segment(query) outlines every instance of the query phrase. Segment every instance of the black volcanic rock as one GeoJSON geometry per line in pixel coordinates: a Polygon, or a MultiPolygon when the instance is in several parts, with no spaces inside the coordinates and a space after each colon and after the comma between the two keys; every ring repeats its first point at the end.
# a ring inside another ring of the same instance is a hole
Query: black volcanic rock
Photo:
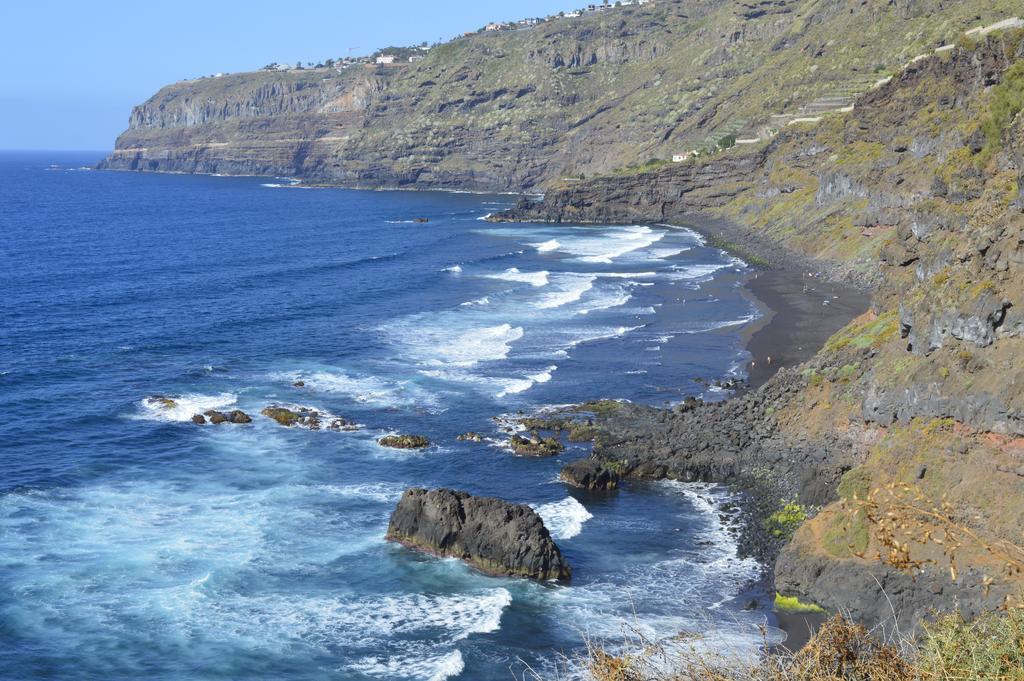
{"type": "Polygon", "coordinates": [[[620,480],[619,474],[596,459],[590,458],[575,461],[563,467],[560,473],[560,479],[573,486],[590,490],[613,490],[617,488],[620,480]]]}
{"type": "Polygon", "coordinates": [[[538,514],[530,506],[513,504],[496,498],[475,496],[464,492],[447,489],[426,490],[419,487],[406,490],[391,517],[386,538],[412,548],[441,556],[458,558],[489,574],[524,577],[539,580],[570,580],[571,570],[538,514]]]}

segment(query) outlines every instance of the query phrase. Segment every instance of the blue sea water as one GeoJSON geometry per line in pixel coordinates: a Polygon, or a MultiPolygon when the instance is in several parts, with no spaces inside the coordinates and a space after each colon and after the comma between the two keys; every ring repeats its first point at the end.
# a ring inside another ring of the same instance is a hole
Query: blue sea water
{"type": "Polygon", "coordinates": [[[694,378],[719,379],[741,371],[743,328],[759,314],[741,287],[747,267],[687,230],[650,225],[603,227],[489,224],[479,218],[514,202],[509,196],[294,188],[286,180],[90,172],[98,153],[0,154],[0,402],[0,679],[500,679],[534,670],[571,676],[586,637],[615,646],[634,629],[654,638],[684,631],[708,634],[704,645],[726,652],[748,651],[762,643],[761,616],[743,611],[737,597],[759,566],[741,557],[715,506],[727,492],[698,484],[633,484],[610,496],[581,493],[556,481],[560,465],[587,452],[580,445],[553,459],[519,458],[504,449],[498,416],[591,398],[613,397],[658,404],[702,393],[694,378]],[[423,556],[382,540],[389,514],[404,487],[448,486],[530,504],[537,508],[575,570],[572,585],[558,586],[485,576],[456,561],[423,556]],[[268,404],[307,405],[360,423],[357,433],[288,429],[256,414],[268,404]],[[240,408],[256,417],[252,426],[195,426],[189,417],[210,408],[240,408]],[[388,432],[422,432],[437,444],[420,453],[383,449],[375,441],[388,432]],[[485,443],[457,443],[455,436],[470,429],[487,435],[485,443]],[[176,400],[173,410],[146,400],[157,393],[176,400]]]}

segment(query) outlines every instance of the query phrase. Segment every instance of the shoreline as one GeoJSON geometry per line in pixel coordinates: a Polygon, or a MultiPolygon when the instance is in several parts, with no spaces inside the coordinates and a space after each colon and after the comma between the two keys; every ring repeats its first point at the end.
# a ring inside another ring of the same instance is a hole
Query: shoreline
{"type": "Polygon", "coordinates": [[[744,283],[744,289],[761,309],[763,315],[760,321],[748,326],[744,333],[744,346],[752,357],[747,363],[747,390],[755,390],[763,385],[781,369],[797,366],[811,359],[824,345],[828,339],[855,318],[867,311],[870,305],[871,295],[856,288],[810,275],[805,272],[782,268],[756,271],[744,283]]]}
{"type": "MultiPolygon", "coordinates": [[[[760,319],[748,325],[742,332],[742,346],[751,355],[744,365],[748,382],[725,399],[732,400],[758,389],[784,368],[796,367],[813,358],[824,346],[830,337],[870,308],[873,290],[865,279],[851,277],[845,272],[751,233],[724,218],[702,216],[691,223],[671,223],[666,226],[690,229],[705,237],[708,245],[717,247],[747,262],[754,269],[743,282],[742,289],[762,313],[760,319]]],[[[760,580],[738,596],[769,599],[771,605],[763,610],[769,624],[783,631],[786,639],[764,651],[770,655],[784,651],[797,652],[805,646],[828,617],[827,613],[796,613],[775,610],[774,565],[762,564],[765,572],[760,580]]]]}

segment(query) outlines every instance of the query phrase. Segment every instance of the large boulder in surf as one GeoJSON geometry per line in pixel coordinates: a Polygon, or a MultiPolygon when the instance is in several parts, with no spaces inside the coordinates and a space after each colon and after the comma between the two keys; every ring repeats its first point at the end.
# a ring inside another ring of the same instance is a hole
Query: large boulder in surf
{"type": "Polygon", "coordinates": [[[589,458],[572,462],[562,468],[560,472],[560,479],[573,486],[594,491],[605,491],[617,489],[620,481],[620,475],[597,459],[589,458]]]}
{"type": "Polygon", "coordinates": [[[413,488],[406,490],[391,517],[386,537],[407,547],[441,556],[458,558],[489,574],[523,577],[542,581],[551,580],[568,581],[571,577],[571,569],[551,537],[540,516],[530,506],[514,504],[497,498],[475,496],[465,492],[443,489],[431,490],[413,488]]]}

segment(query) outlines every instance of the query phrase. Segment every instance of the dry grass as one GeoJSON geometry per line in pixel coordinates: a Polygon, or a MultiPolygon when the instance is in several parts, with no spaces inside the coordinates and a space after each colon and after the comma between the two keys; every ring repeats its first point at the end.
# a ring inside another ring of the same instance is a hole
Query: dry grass
{"type": "MultiPolygon", "coordinates": [[[[950,580],[956,583],[962,564],[985,568],[987,572],[981,584],[986,591],[997,581],[1016,582],[1024,575],[1024,548],[1008,541],[986,536],[972,528],[963,520],[955,507],[944,499],[932,501],[918,487],[900,483],[892,483],[883,487],[873,489],[862,499],[856,496],[843,502],[857,515],[865,519],[871,529],[872,538],[877,548],[873,558],[895,569],[912,573],[927,566],[948,570],[950,580]]],[[[1004,609],[1022,609],[1024,601],[1009,595],[1003,605],[1004,609]]],[[[868,557],[865,552],[851,550],[852,554],[862,558],[868,557]]]]}
{"type": "Polygon", "coordinates": [[[920,641],[883,642],[865,628],[838,615],[825,623],[807,645],[796,653],[784,651],[750,660],[722,658],[702,652],[698,648],[679,644],[675,640],[647,645],[627,655],[616,655],[599,646],[590,646],[584,667],[594,681],[1007,681],[1024,681],[1024,611],[990,613],[971,622],[957,615],[947,616],[928,626],[920,641]]]}

